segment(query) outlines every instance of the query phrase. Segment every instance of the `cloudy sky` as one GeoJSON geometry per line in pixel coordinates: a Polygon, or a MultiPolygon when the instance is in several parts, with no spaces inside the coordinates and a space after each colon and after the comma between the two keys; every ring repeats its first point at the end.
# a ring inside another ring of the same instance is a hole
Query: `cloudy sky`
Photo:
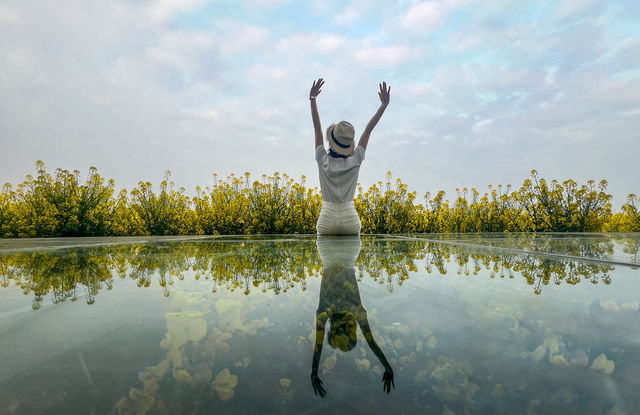
{"type": "Polygon", "coordinates": [[[343,119],[355,124],[357,136],[378,107],[377,84],[384,79],[392,86],[390,106],[373,134],[359,180],[365,187],[382,179],[388,169],[419,193],[444,189],[452,198],[456,187],[473,186],[484,192],[488,184],[521,184],[532,168],[548,179],[607,180],[617,209],[628,193],[640,193],[640,3],[636,0],[465,0],[393,1],[371,0],[338,1],[250,0],[245,1],[169,0],[93,1],[5,0],[0,3],[0,182],[20,183],[40,158],[49,167],[83,171],[95,165],[104,176],[115,179],[118,187],[133,188],[141,179],[159,183],[165,170],[172,170],[175,182],[192,192],[196,185],[210,186],[213,174],[252,172],[255,178],[278,171],[297,178],[306,174],[309,185],[318,186],[308,95],[314,77],[327,80],[318,101],[323,127],[343,119]]]}

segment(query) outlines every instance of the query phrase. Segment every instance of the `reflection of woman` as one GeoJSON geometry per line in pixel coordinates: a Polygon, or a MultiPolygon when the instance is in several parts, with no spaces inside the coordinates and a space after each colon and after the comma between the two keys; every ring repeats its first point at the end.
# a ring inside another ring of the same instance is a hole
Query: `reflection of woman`
{"type": "Polygon", "coordinates": [[[392,385],[395,389],[393,371],[386,358],[374,339],[368,322],[366,312],[362,305],[355,275],[355,263],[362,245],[358,236],[340,237],[318,236],[317,245],[319,253],[323,266],[323,275],[321,284],[319,305],[316,314],[316,339],[313,356],[311,380],[315,393],[324,398],[326,392],[318,375],[318,369],[323,343],[326,323],[328,319],[330,323],[327,339],[331,346],[346,352],[354,348],[357,342],[356,329],[358,324],[366,341],[371,349],[385,369],[383,377],[383,390],[389,393],[392,385]]]}
{"type": "Polygon", "coordinates": [[[346,121],[341,121],[337,124],[333,124],[326,130],[326,136],[329,146],[329,152],[325,150],[320,120],[316,102],[316,98],[321,91],[324,82],[322,78],[314,82],[310,92],[310,103],[315,136],[315,156],[319,170],[319,178],[322,195],[322,206],[316,226],[318,234],[329,235],[359,235],[361,227],[361,223],[353,201],[355,193],[360,166],[364,159],[366,150],[371,133],[383,114],[390,101],[390,88],[384,83],[379,85],[380,106],[365,128],[356,147],[354,139],[355,133],[354,127],[346,121]]]}

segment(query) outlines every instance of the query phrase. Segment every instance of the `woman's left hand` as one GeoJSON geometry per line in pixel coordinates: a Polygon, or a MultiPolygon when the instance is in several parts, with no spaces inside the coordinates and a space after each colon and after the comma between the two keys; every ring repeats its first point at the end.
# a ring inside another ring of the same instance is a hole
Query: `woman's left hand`
{"type": "Polygon", "coordinates": [[[394,376],[393,371],[390,366],[386,368],[382,378],[383,384],[383,390],[390,394],[391,387],[392,385],[395,390],[394,376]]]}
{"type": "Polygon", "coordinates": [[[320,78],[316,81],[314,81],[310,91],[310,98],[315,98],[321,92],[321,88],[324,83],[324,79],[320,78]]]}
{"type": "Polygon", "coordinates": [[[381,83],[383,84],[379,84],[379,92],[378,92],[380,100],[383,106],[385,106],[385,107],[389,104],[390,100],[390,91],[391,87],[387,86],[386,82],[381,83]]]}

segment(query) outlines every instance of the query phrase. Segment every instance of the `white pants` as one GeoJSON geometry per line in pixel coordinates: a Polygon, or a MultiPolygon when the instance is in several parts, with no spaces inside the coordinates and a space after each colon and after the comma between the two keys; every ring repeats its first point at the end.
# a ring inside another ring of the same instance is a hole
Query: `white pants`
{"type": "Polygon", "coordinates": [[[316,226],[318,235],[359,235],[361,227],[361,223],[353,201],[344,203],[335,203],[322,201],[321,211],[316,226]]]}
{"type": "Polygon", "coordinates": [[[346,268],[354,268],[361,248],[361,237],[356,235],[340,236],[318,235],[316,242],[318,251],[323,267],[328,268],[339,266],[346,268]]]}

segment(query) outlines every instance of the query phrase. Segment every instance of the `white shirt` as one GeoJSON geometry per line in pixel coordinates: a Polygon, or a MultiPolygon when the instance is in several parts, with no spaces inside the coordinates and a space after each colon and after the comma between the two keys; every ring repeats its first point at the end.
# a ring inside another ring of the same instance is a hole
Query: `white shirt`
{"type": "Polygon", "coordinates": [[[335,203],[344,203],[352,201],[354,198],[360,166],[364,159],[365,153],[365,147],[357,146],[353,155],[346,158],[335,158],[330,156],[323,146],[316,146],[316,159],[319,170],[319,179],[323,202],[324,201],[335,203]]]}

